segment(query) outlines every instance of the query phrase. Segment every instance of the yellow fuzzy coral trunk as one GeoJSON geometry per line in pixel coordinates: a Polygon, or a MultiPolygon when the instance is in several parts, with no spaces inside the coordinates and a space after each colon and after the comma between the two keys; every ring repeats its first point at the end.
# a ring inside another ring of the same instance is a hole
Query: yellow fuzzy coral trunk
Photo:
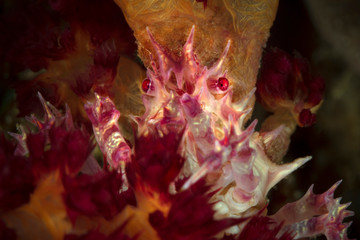
{"type": "Polygon", "coordinates": [[[215,61],[224,49],[228,39],[232,40],[232,45],[224,67],[229,70],[228,76],[234,88],[234,100],[240,99],[255,86],[262,50],[265,45],[269,35],[269,31],[275,18],[279,0],[254,0],[250,1],[240,0],[208,1],[206,9],[202,3],[190,0],[137,1],[123,0],[115,0],[122,10],[128,23],[133,30],[138,43],[139,54],[145,65],[149,67],[150,59],[148,50],[154,53],[146,32],[146,27],[148,27],[159,43],[167,49],[169,53],[175,56],[181,52],[181,48],[185,42],[192,25],[196,25],[195,45],[195,52],[199,60],[205,65],[209,65],[215,61]]]}

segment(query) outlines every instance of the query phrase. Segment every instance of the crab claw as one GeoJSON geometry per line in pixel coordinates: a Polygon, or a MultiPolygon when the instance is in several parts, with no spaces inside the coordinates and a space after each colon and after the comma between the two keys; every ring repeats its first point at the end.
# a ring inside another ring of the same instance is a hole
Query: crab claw
{"type": "Polygon", "coordinates": [[[95,102],[91,103],[90,102],[85,105],[85,109],[92,123],[95,137],[101,149],[106,156],[109,163],[113,168],[119,170],[122,165],[126,162],[130,160],[131,150],[122,136],[118,124],[118,120],[120,116],[120,112],[116,108],[114,104],[108,97],[104,97],[97,94],[95,96],[95,102]]]}
{"type": "Polygon", "coordinates": [[[344,218],[354,215],[352,211],[346,210],[350,203],[340,204],[341,198],[334,199],[334,192],[341,182],[340,180],[327,191],[322,194],[313,194],[313,186],[311,186],[305,195],[299,200],[295,202],[287,204],[271,217],[277,221],[284,223],[283,231],[290,231],[294,233],[296,239],[307,237],[313,237],[320,234],[324,234],[328,240],[336,240],[334,239],[348,240],[347,233],[347,229],[352,223],[343,223],[344,218]]]}

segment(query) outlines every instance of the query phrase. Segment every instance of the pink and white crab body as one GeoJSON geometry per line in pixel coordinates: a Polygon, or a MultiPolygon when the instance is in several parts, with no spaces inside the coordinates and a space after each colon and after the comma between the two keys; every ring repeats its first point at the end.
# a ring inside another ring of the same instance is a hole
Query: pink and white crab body
{"type": "MultiPolygon", "coordinates": [[[[158,43],[147,28],[147,32],[157,56],[156,60],[151,57],[151,67],[147,69],[147,77],[143,86],[144,93],[142,97],[146,112],[141,117],[132,117],[138,126],[137,134],[142,135],[151,134],[155,132],[160,135],[170,132],[183,132],[182,144],[179,148],[180,153],[185,157],[186,161],[179,179],[187,178],[181,190],[186,189],[198,180],[204,176],[217,192],[212,199],[219,218],[230,217],[241,217],[253,215],[266,207],[267,201],[267,194],[271,188],[288,175],[311,159],[311,157],[300,158],[290,163],[279,165],[271,161],[265,150],[265,146],[275,139],[283,128],[282,126],[270,132],[255,132],[256,120],[246,127],[246,123],[252,110],[248,103],[253,97],[255,90],[250,91],[246,97],[237,102],[232,102],[232,90],[231,83],[239,79],[227,79],[227,71],[224,67],[224,62],[231,45],[230,39],[218,60],[211,67],[204,66],[199,63],[194,52],[194,38],[195,26],[193,26],[179,58],[174,60],[158,43]]],[[[313,236],[322,232],[331,240],[329,229],[336,229],[336,234],[346,240],[346,225],[341,223],[344,217],[352,214],[344,209],[349,205],[341,205],[332,196],[337,184],[328,191],[321,195],[314,195],[311,190],[298,202],[292,203],[291,207],[287,206],[274,215],[273,219],[280,223],[284,221],[285,230],[295,231],[296,238],[313,236]],[[291,213],[296,216],[291,220],[285,219],[281,216],[291,213]],[[320,206],[326,206],[326,210],[319,212],[313,210],[320,206]],[[318,202],[311,204],[306,200],[318,198],[318,202]],[[312,229],[316,226],[317,230],[312,229]]],[[[125,162],[130,161],[131,150],[123,138],[117,125],[117,120],[120,115],[111,101],[108,97],[97,96],[96,102],[87,104],[86,109],[93,124],[95,136],[110,165],[119,170],[125,162]]],[[[240,227],[235,227],[228,230],[229,233],[239,233],[240,227]]]]}

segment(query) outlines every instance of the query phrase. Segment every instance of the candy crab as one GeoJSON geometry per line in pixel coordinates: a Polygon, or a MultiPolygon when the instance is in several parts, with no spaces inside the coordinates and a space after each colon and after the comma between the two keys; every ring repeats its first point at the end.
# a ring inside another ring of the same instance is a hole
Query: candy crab
{"type": "Polygon", "coordinates": [[[263,52],[279,5],[277,0],[230,0],[214,1],[172,0],[135,1],[121,0],[58,0],[54,1],[6,1],[0,28],[5,82],[16,88],[17,105],[21,117],[33,114],[18,126],[19,134],[0,134],[0,239],[40,239],[73,240],[79,239],[194,240],[234,239],[291,240],[323,234],[329,239],[347,239],[348,223],[343,223],[344,218],[353,214],[333,195],[340,181],[323,194],[314,194],[311,187],[300,200],[287,204],[273,214],[268,212],[277,202],[267,195],[270,189],[289,174],[309,161],[309,156],[284,164],[283,159],[296,126],[305,127],[315,123],[315,113],[321,104],[324,91],[324,81],[310,73],[309,64],[298,54],[294,56],[277,49],[263,52]],[[251,118],[255,99],[272,113],[261,125],[251,118]],[[45,114],[42,119],[37,118],[42,107],[45,114]],[[135,62],[135,44],[138,48],[135,62]]]}
{"type": "MultiPolygon", "coordinates": [[[[210,190],[215,191],[210,200],[214,205],[217,218],[253,216],[260,213],[267,214],[264,210],[268,203],[266,196],[270,189],[289,174],[307,162],[311,157],[300,158],[290,163],[284,164],[274,163],[266,149],[274,144],[286,129],[287,125],[282,125],[270,131],[255,131],[256,120],[246,125],[252,111],[250,101],[254,96],[255,89],[251,90],[245,98],[233,103],[231,83],[236,80],[228,77],[224,64],[228,53],[231,49],[231,40],[229,40],[223,52],[216,62],[209,67],[203,66],[197,59],[194,49],[195,26],[193,26],[179,57],[175,58],[171,55],[156,41],[149,28],[146,29],[156,55],[156,59],[150,54],[151,62],[147,72],[147,77],[142,84],[145,113],[139,117],[132,116],[137,125],[136,135],[138,139],[155,135],[162,137],[174,132],[182,137],[176,150],[185,160],[184,165],[179,164],[178,174],[167,190],[169,194],[177,194],[187,190],[203,178],[212,186],[210,190]],[[176,187],[178,182],[182,182],[181,188],[176,187]]],[[[333,193],[338,183],[321,195],[313,195],[311,187],[305,196],[297,202],[287,205],[271,217],[273,221],[284,225],[281,231],[292,233],[295,238],[314,236],[321,233],[326,235],[328,239],[347,239],[346,232],[348,224],[342,223],[343,218],[352,215],[350,211],[345,210],[348,204],[340,205],[340,199],[333,199],[333,193]]],[[[108,97],[96,95],[95,102],[88,103],[85,108],[92,123],[96,139],[110,166],[123,173],[124,181],[128,178],[125,174],[126,165],[132,161],[131,152],[137,151],[137,143],[132,150],[123,137],[117,124],[120,113],[108,97]]],[[[243,228],[238,225],[226,231],[230,234],[240,234],[243,228]]]]}

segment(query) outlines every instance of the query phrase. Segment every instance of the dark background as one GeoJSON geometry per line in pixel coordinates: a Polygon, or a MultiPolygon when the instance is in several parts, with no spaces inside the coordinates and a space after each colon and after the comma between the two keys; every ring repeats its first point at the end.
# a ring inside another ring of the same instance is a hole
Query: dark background
{"type": "MultiPolygon", "coordinates": [[[[355,216],[345,220],[353,222],[349,232],[349,237],[355,238],[360,236],[360,151],[360,33],[360,1],[352,0],[339,1],[325,0],[308,1],[296,0],[280,0],[277,17],[271,30],[271,35],[266,48],[277,47],[291,53],[295,51],[299,53],[310,61],[313,73],[324,77],[326,85],[324,101],[317,114],[317,122],[314,126],[307,128],[298,128],[292,137],[292,141],[285,162],[300,157],[312,155],[313,159],[282,182],[270,193],[270,213],[275,211],[287,202],[294,201],[302,196],[312,183],[314,186],[314,193],[321,193],[325,191],[340,179],[344,180],[335,192],[335,197],[342,197],[342,203],[352,202],[349,209],[355,212],[355,216]]],[[[257,103],[255,112],[257,117],[262,118],[267,115],[257,103]]]]}

